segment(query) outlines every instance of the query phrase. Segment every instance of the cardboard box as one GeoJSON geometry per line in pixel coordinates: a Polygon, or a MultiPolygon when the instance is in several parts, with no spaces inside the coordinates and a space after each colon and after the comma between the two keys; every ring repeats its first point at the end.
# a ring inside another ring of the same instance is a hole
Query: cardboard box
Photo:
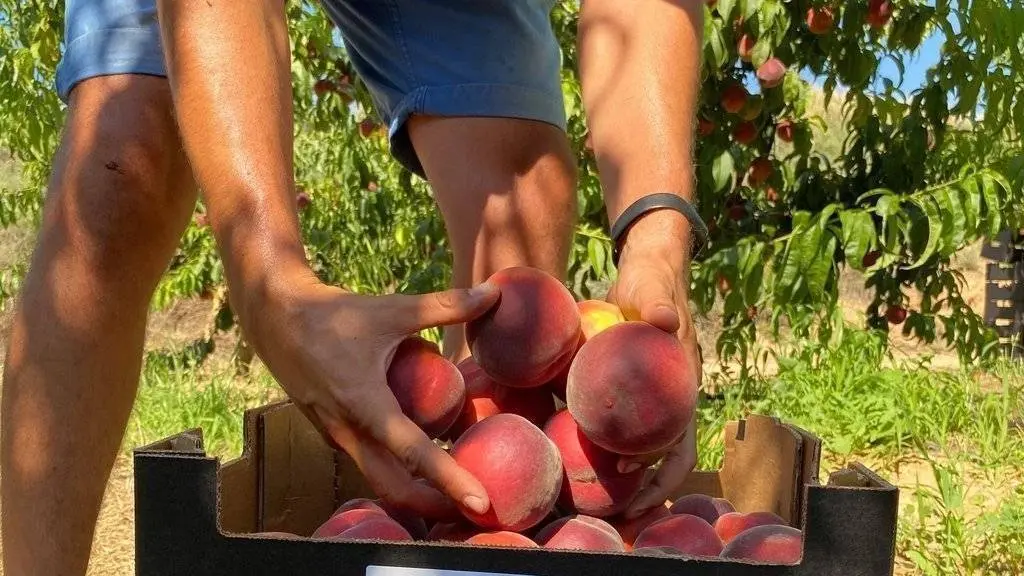
{"type": "Polygon", "coordinates": [[[491,548],[433,543],[334,542],[308,539],[280,539],[253,534],[257,532],[278,531],[308,536],[342,503],[357,496],[375,497],[347,455],[331,450],[293,404],[282,402],[247,411],[244,422],[244,449],[240,458],[224,464],[204,454],[201,430],[190,430],[135,451],[136,569],[139,576],[259,575],[420,576],[520,575],[524,576],[719,575],[879,576],[892,574],[895,548],[898,490],[868,469],[856,463],[833,474],[824,486],[818,479],[820,440],[806,431],[760,415],[726,425],[724,462],[720,471],[695,471],[675,497],[695,492],[728,498],[739,511],[771,510],[804,531],[804,553],[799,565],[762,565],[725,560],[671,558],[597,552],[491,548]]]}

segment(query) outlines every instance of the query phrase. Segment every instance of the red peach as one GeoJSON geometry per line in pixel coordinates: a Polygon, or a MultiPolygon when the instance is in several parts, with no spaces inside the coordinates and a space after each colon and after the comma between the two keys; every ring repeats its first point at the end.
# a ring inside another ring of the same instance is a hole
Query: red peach
{"type": "Polygon", "coordinates": [[[536,542],[542,546],[551,549],[605,551],[622,552],[626,551],[624,542],[614,528],[604,520],[584,515],[575,515],[562,518],[549,524],[539,531],[535,537],[536,542]]]}
{"type": "Polygon", "coordinates": [[[808,9],[806,16],[806,23],[811,33],[817,35],[823,35],[828,33],[832,28],[834,21],[834,17],[831,8],[826,7],[808,9]]]}
{"type": "Polygon", "coordinates": [[[576,302],[569,290],[556,277],[536,268],[521,266],[503,269],[491,275],[488,280],[500,288],[500,298],[492,309],[466,324],[466,338],[473,357],[482,369],[499,384],[524,388],[542,386],[551,380],[571,362],[579,339],[581,322],[576,302]]]}
{"type": "Polygon", "coordinates": [[[496,546],[519,547],[538,548],[538,544],[523,535],[509,531],[498,531],[494,532],[481,533],[468,538],[464,543],[485,546],[496,546]]]}
{"type": "Polygon", "coordinates": [[[365,521],[376,518],[386,518],[388,517],[384,512],[371,509],[351,509],[333,515],[313,532],[312,537],[318,538],[335,536],[340,534],[352,527],[365,521]]]}
{"type": "Polygon", "coordinates": [[[727,544],[740,533],[752,527],[764,525],[786,525],[786,521],[776,514],[765,511],[759,511],[750,513],[732,512],[722,514],[714,524],[714,528],[723,543],[727,544]]]}
{"type": "Polygon", "coordinates": [[[461,412],[456,421],[448,431],[447,437],[453,441],[458,439],[469,427],[486,418],[501,413],[512,413],[522,416],[538,427],[543,426],[555,411],[554,401],[549,390],[545,387],[533,388],[512,388],[498,384],[483,371],[471,356],[458,364],[457,368],[461,373],[466,385],[466,399],[461,412]]]}
{"type": "Polygon", "coordinates": [[[622,538],[626,546],[627,551],[632,550],[636,539],[640,532],[653,523],[664,518],[671,516],[671,512],[666,504],[652,509],[640,516],[631,520],[628,520],[619,516],[610,520],[612,524],[622,538]]]}
{"type": "Polygon", "coordinates": [[[750,62],[752,58],[752,51],[756,43],[756,40],[748,34],[744,34],[740,38],[737,44],[737,49],[740,59],[746,62],[750,62]]]}
{"type": "Polygon", "coordinates": [[[561,507],[585,515],[600,517],[612,516],[623,511],[643,487],[644,472],[642,468],[626,474],[620,473],[617,468],[619,456],[601,448],[590,441],[580,430],[568,410],[563,409],[554,415],[544,427],[544,431],[557,447],[563,464],[564,474],[558,502],[561,507]]]}
{"type": "Polygon", "coordinates": [[[774,170],[774,167],[771,160],[766,157],[758,157],[751,162],[748,174],[748,179],[751,186],[758,187],[765,183],[771,176],[774,170]]]}
{"type": "Polygon", "coordinates": [[[782,61],[774,57],[769,59],[758,68],[757,73],[757,77],[762,86],[768,89],[773,88],[781,84],[785,76],[786,68],[782,61]]]}
{"type": "Polygon", "coordinates": [[[669,517],[656,521],[642,531],[638,536],[634,545],[636,549],[665,546],[673,548],[685,554],[699,556],[717,556],[722,552],[723,544],[711,524],[699,517],[688,514],[674,514],[669,517]]]}
{"type": "Polygon", "coordinates": [[[738,143],[742,145],[748,145],[754,141],[757,137],[757,130],[753,123],[748,121],[744,121],[736,125],[733,130],[733,139],[738,143]]]}
{"type": "Polygon", "coordinates": [[[748,97],[748,93],[742,85],[736,84],[731,84],[723,89],[721,96],[721,104],[723,109],[727,112],[733,114],[739,113],[743,108],[748,97]]]}
{"type": "Polygon", "coordinates": [[[672,445],[681,437],[694,414],[697,392],[696,372],[677,337],[645,322],[629,321],[611,326],[585,342],[571,365],[567,385],[567,408],[583,433],[594,444],[617,454],[636,455],[656,453],[672,445]]]}
{"type": "Polygon", "coordinates": [[[748,560],[776,564],[796,564],[800,562],[802,556],[803,540],[802,531],[789,526],[771,525],[763,525],[748,529],[738,535],[724,547],[720,556],[723,558],[748,560]]]}
{"type": "Polygon", "coordinates": [[[479,514],[459,503],[464,516],[479,526],[493,530],[522,531],[539,524],[553,509],[562,485],[562,462],[556,446],[540,429],[521,416],[513,414],[498,414],[485,419],[469,428],[454,444],[451,455],[457,463],[478,479],[486,491],[491,505],[487,512],[479,514]]]}
{"type": "Polygon", "coordinates": [[[331,540],[378,540],[399,542],[404,541],[414,541],[411,536],[397,521],[385,516],[377,518],[368,519],[357,524],[337,535],[327,538],[331,540]]]}
{"type": "Polygon", "coordinates": [[[431,438],[438,438],[447,431],[459,416],[464,405],[466,392],[463,378],[456,366],[441,355],[436,344],[414,335],[401,342],[387,372],[387,381],[404,413],[431,438]]]}
{"type": "Polygon", "coordinates": [[[722,514],[736,511],[729,501],[723,498],[716,498],[703,494],[699,494],[695,493],[682,496],[673,503],[670,509],[671,513],[676,514],[688,514],[697,516],[702,518],[713,525],[722,514]]]}

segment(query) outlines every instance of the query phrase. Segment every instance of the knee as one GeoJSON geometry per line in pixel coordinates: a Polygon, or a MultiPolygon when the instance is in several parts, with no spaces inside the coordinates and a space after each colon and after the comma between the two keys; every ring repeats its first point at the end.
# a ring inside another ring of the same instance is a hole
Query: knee
{"type": "Polygon", "coordinates": [[[109,77],[80,84],[73,93],[61,148],[51,178],[44,233],[49,229],[56,240],[63,238],[88,267],[97,273],[121,274],[125,266],[143,267],[139,271],[159,273],[165,262],[153,262],[158,254],[172,249],[194,205],[195,193],[188,164],[178,138],[166,82],[156,78],[109,77]]]}

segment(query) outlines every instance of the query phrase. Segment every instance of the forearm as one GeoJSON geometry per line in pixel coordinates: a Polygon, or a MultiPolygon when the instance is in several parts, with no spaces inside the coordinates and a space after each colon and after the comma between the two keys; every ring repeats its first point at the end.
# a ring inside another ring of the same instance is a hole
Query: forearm
{"type": "MultiPolygon", "coordinates": [[[[584,100],[609,218],[612,222],[636,199],[656,192],[672,192],[692,201],[693,175],[694,121],[700,81],[703,9],[701,0],[588,0],[582,3],[580,27],[580,71],[584,100]]],[[[673,213],[671,220],[678,227],[689,227],[680,215],[673,213]]]]}
{"type": "Polygon", "coordinates": [[[276,285],[293,282],[296,275],[311,275],[304,254],[295,207],[293,176],[292,100],[289,50],[284,5],[278,0],[249,0],[242,2],[209,2],[205,0],[159,0],[159,12],[166,58],[181,136],[209,213],[209,219],[219,246],[231,289],[241,296],[235,304],[241,317],[259,313],[245,308],[258,306],[259,298],[276,285]]]}

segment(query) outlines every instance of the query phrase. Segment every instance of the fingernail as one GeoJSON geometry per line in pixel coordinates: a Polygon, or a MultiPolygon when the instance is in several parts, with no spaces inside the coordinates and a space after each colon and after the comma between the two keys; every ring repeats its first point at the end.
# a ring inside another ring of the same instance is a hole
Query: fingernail
{"type": "Polygon", "coordinates": [[[476,496],[471,495],[464,497],[463,502],[464,505],[471,510],[479,514],[483,514],[487,512],[487,508],[483,500],[476,496]]]}
{"type": "Polygon", "coordinates": [[[478,298],[490,296],[492,294],[497,291],[497,286],[488,280],[469,289],[469,295],[474,298],[478,298]]]}
{"type": "Polygon", "coordinates": [[[624,474],[628,474],[634,472],[642,467],[642,464],[635,462],[627,464],[620,462],[618,466],[620,473],[624,474]]]}

